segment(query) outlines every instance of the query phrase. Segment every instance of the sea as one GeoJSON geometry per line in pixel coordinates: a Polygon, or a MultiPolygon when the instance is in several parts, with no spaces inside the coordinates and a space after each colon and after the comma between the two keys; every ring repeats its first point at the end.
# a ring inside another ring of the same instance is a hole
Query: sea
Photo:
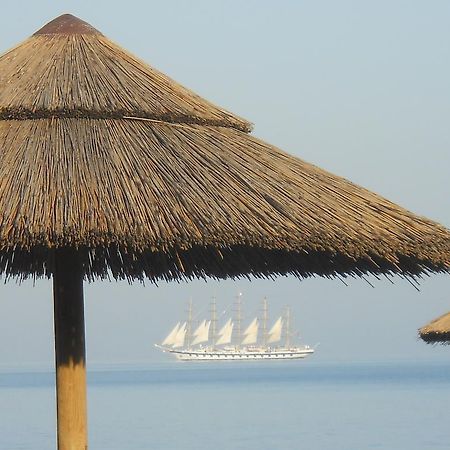
{"type": "MultiPolygon", "coordinates": [[[[302,361],[194,363],[173,361],[165,363],[91,368],[88,373],[89,433],[89,450],[146,450],[151,449],[180,450],[358,450],[371,449],[394,450],[450,450],[450,357],[448,361],[330,362],[317,362],[312,358],[302,361]]],[[[0,369],[0,450],[29,449],[56,449],[54,375],[50,371],[6,369],[0,369]]]]}

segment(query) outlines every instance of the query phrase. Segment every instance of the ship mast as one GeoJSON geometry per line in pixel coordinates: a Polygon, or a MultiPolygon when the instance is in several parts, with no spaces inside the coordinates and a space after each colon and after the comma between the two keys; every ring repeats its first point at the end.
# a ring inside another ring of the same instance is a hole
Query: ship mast
{"type": "Polygon", "coordinates": [[[241,328],[242,315],[241,310],[242,298],[242,293],[238,293],[237,297],[236,298],[236,337],[237,345],[235,346],[239,347],[241,342],[242,337],[241,328]]]}
{"type": "Polygon", "coordinates": [[[285,318],[285,346],[286,348],[290,348],[291,342],[290,343],[291,333],[291,329],[290,331],[291,323],[290,310],[289,306],[286,307],[285,318]]]}
{"type": "Polygon", "coordinates": [[[211,307],[211,335],[210,339],[213,345],[213,347],[215,347],[216,337],[217,318],[216,301],[215,297],[212,298],[211,307]]]}
{"type": "Polygon", "coordinates": [[[189,349],[191,347],[192,335],[192,313],[193,309],[192,304],[192,298],[190,298],[188,305],[188,316],[186,332],[186,347],[189,349]]]}
{"type": "Polygon", "coordinates": [[[266,297],[265,296],[263,300],[263,304],[262,331],[262,335],[263,337],[262,342],[264,347],[268,346],[267,345],[267,332],[268,312],[268,308],[267,301],[266,297]]]}

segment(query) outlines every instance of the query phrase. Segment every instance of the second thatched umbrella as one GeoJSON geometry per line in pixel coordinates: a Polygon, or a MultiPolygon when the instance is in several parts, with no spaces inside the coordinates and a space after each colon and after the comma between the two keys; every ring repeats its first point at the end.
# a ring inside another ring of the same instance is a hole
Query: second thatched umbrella
{"type": "Polygon", "coordinates": [[[9,277],[53,277],[54,284],[58,411],[58,440],[60,449],[84,449],[86,444],[84,327],[82,280],[99,278],[167,280],[200,277],[272,276],[277,274],[340,276],[387,273],[410,276],[450,270],[450,232],[438,224],[416,215],[363,188],[305,162],[249,135],[250,123],[215,106],[135,58],[86,23],[68,14],[52,21],[20,45],[0,57],[0,272],[9,277]]]}
{"type": "Polygon", "coordinates": [[[445,314],[431,321],[431,322],[419,329],[419,335],[425,342],[435,344],[433,343],[450,344],[450,312],[445,314]]]}

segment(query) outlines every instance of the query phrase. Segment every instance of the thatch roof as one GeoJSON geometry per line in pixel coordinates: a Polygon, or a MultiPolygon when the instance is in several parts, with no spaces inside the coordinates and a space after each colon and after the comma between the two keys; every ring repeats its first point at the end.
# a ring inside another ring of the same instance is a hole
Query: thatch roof
{"type": "Polygon", "coordinates": [[[315,274],[327,276],[370,273],[397,273],[408,275],[450,270],[450,232],[439,224],[418,216],[361,187],[307,163],[249,135],[250,123],[209,103],[135,58],[81,20],[67,15],[54,20],[17,47],[0,56],[0,272],[10,275],[52,275],[54,249],[63,246],[78,247],[82,256],[86,277],[106,276],[108,271],[118,278],[178,279],[187,277],[292,274],[303,277],[315,274]]]}
{"type": "Polygon", "coordinates": [[[419,335],[425,342],[430,343],[437,343],[450,344],[450,312],[443,315],[432,321],[428,324],[419,329],[419,335]]]}
{"type": "Polygon", "coordinates": [[[88,24],[70,15],[64,15],[47,24],[24,42],[2,55],[0,62],[0,119],[29,119],[63,117],[90,118],[121,118],[127,115],[176,123],[187,123],[231,127],[250,132],[250,123],[210,103],[144,63],[112,42],[88,24]]]}

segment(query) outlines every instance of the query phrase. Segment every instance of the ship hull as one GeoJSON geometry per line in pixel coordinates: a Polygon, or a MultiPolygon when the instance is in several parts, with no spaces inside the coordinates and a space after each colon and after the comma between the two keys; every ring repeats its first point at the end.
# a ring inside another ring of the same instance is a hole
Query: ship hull
{"type": "Polygon", "coordinates": [[[275,360],[288,360],[303,359],[315,352],[313,349],[306,346],[305,348],[283,349],[260,351],[234,350],[223,351],[205,350],[181,350],[165,349],[163,350],[174,355],[178,360],[185,361],[252,361],[275,360]]]}

